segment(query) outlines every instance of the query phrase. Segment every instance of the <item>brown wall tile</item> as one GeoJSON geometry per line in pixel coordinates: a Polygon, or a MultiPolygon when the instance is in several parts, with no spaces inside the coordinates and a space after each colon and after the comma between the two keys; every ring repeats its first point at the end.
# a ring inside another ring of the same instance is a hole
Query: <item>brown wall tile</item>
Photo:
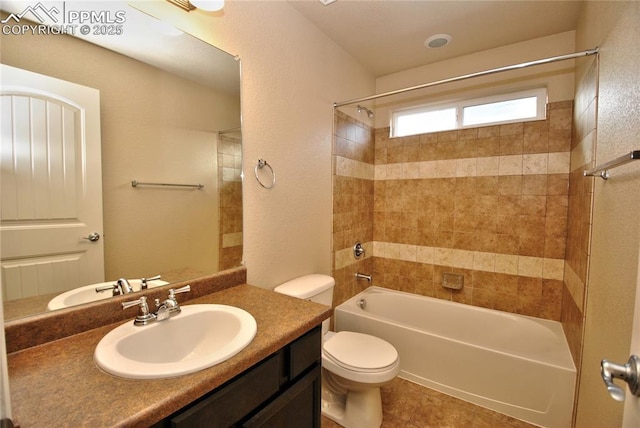
{"type": "MultiPolygon", "coordinates": [[[[567,217],[579,206],[570,198],[570,174],[538,174],[530,175],[467,177],[375,181],[338,177],[334,180],[334,251],[351,246],[355,237],[362,236],[374,241],[556,259],[564,259],[569,246],[567,217]],[[364,217],[372,224],[368,227],[361,226],[364,217]]],[[[402,138],[388,138],[388,128],[369,130],[349,117],[336,120],[336,154],[376,165],[433,160],[447,160],[542,152],[569,151],[572,119],[572,103],[549,104],[548,120],[434,133],[402,138]],[[370,139],[361,133],[365,130],[370,131],[370,139]],[[360,146],[352,144],[355,135],[360,146]]],[[[442,273],[453,268],[373,257],[370,268],[378,285],[479,306],[560,320],[562,307],[560,282],[546,282],[539,278],[534,279],[490,272],[460,270],[465,276],[465,288],[459,292],[452,292],[441,287],[442,273]]],[[[342,269],[345,295],[356,289],[342,269]]]]}
{"type": "MultiPolygon", "coordinates": [[[[578,278],[578,287],[582,287],[578,295],[585,295],[588,282],[589,249],[591,225],[594,178],[583,177],[582,171],[594,165],[589,159],[584,165],[576,165],[578,157],[573,157],[571,167],[571,172],[567,178],[568,188],[568,196],[556,206],[559,212],[567,211],[567,231],[565,245],[565,282],[570,278],[578,278]]],[[[583,77],[576,87],[576,108],[569,126],[566,110],[555,112],[552,118],[552,137],[550,137],[550,149],[569,145],[572,149],[582,145],[580,152],[595,153],[595,141],[597,108],[598,62],[584,63],[583,77]]],[[[561,320],[576,366],[580,367],[582,355],[582,342],[584,323],[584,300],[576,302],[565,283],[562,293],[562,303],[561,320]]],[[[564,187],[564,183],[558,182],[556,187],[564,187]]],[[[548,194],[563,196],[555,191],[548,194]]],[[[576,284],[572,284],[571,289],[575,289],[576,284]]]]}

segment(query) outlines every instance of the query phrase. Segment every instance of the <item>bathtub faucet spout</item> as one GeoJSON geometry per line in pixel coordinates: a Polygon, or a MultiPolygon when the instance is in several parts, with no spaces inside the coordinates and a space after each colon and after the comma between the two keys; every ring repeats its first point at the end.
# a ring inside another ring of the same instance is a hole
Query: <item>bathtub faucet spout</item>
{"type": "Polygon", "coordinates": [[[355,274],[356,279],[359,280],[365,280],[371,283],[372,279],[371,275],[364,274],[357,272],[355,274]]]}

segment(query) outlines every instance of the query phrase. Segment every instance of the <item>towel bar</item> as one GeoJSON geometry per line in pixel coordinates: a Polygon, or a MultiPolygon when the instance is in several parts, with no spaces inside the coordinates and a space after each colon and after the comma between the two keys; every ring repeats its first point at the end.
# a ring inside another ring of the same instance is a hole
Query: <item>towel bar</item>
{"type": "Polygon", "coordinates": [[[131,185],[132,187],[143,186],[162,186],[175,187],[179,187],[194,188],[201,189],[205,186],[202,184],[179,184],[165,183],[143,182],[139,182],[135,179],[131,181],[131,185]]]}
{"type": "Polygon", "coordinates": [[[620,157],[599,166],[593,169],[589,170],[585,170],[583,173],[584,176],[598,176],[606,181],[609,177],[609,173],[608,170],[625,164],[631,162],[631,161],[640,159],[640,150],[636,150],[628,153],[620,157]]]}

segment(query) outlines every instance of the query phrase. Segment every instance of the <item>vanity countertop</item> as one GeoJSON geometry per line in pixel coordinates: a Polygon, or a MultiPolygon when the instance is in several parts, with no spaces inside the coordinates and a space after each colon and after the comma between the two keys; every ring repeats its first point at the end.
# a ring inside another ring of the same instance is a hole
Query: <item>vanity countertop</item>
{"type": "Polygon", "coordinates": [[[137,380],[114,377],[100,370],[93,361],[93,351],[102,337],[121,323],[106,326],[13,353],[8,355],[9,375],[13,421],[23,428],[61,426],[99,426],[148,427],[219,386],[281,348],[330,316],[333,311],[326,306],[293,298],[247,284],[243,284],[189,301],[188,304],[211,303],[231,305],[244,309],[255,317],[258,327],[256,337],[243,351],[225,362],[195,373],[174,378],[153,380],[137,380]]]}

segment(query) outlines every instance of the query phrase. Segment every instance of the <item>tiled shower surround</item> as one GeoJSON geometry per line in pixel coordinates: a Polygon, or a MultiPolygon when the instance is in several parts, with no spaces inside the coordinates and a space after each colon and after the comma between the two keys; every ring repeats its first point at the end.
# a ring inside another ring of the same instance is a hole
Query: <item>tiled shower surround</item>
{"type": "Polygon", "coordinates": [[[218,152],[218,180],[220,187],[220,241],[219,270],[224,270],[241,265],[242,259],[242,180],[241,176],[242,166],[241,155],[242,151],[240,138],[225,135],[219,137],[218,152]]]}
{"type": "Polygon", "coordinates": [[[561,319],[576,366],[581,368],[582,348],[582,340],[584,324],[585,297],[588,283],[588,272],[590,260],[590,245],[592,218],[592,209],[595,178],[584,177],[582,172],[595,166],[596,134],[598,94],[598,63],[595,59],[584,63],[584,72],[576,87],[573,133],[571,153],[567,239],[562,315],[561,319]]]}
{"type": "Polygon", "coordinates": [[[334,304],[338,304],[370,285],[365,281],[355,281],[355,271],[372,274],[374,285],[505,311],[556,320],[561,319],[569,197],[569,181],[573,102],[549,103],[546,120],[434,133],[389,139],[389,128],[374,129],[340,112],[335,114],[334,159],[334,275],[337,282],[334,304]],[[443,275],[446,271],[464,275],[464,286],[460,291],[442,288],[443,275]],[[351,247],[358,241],[363,242],[367,251],[364,259],[356,260],[351,247]]]}

